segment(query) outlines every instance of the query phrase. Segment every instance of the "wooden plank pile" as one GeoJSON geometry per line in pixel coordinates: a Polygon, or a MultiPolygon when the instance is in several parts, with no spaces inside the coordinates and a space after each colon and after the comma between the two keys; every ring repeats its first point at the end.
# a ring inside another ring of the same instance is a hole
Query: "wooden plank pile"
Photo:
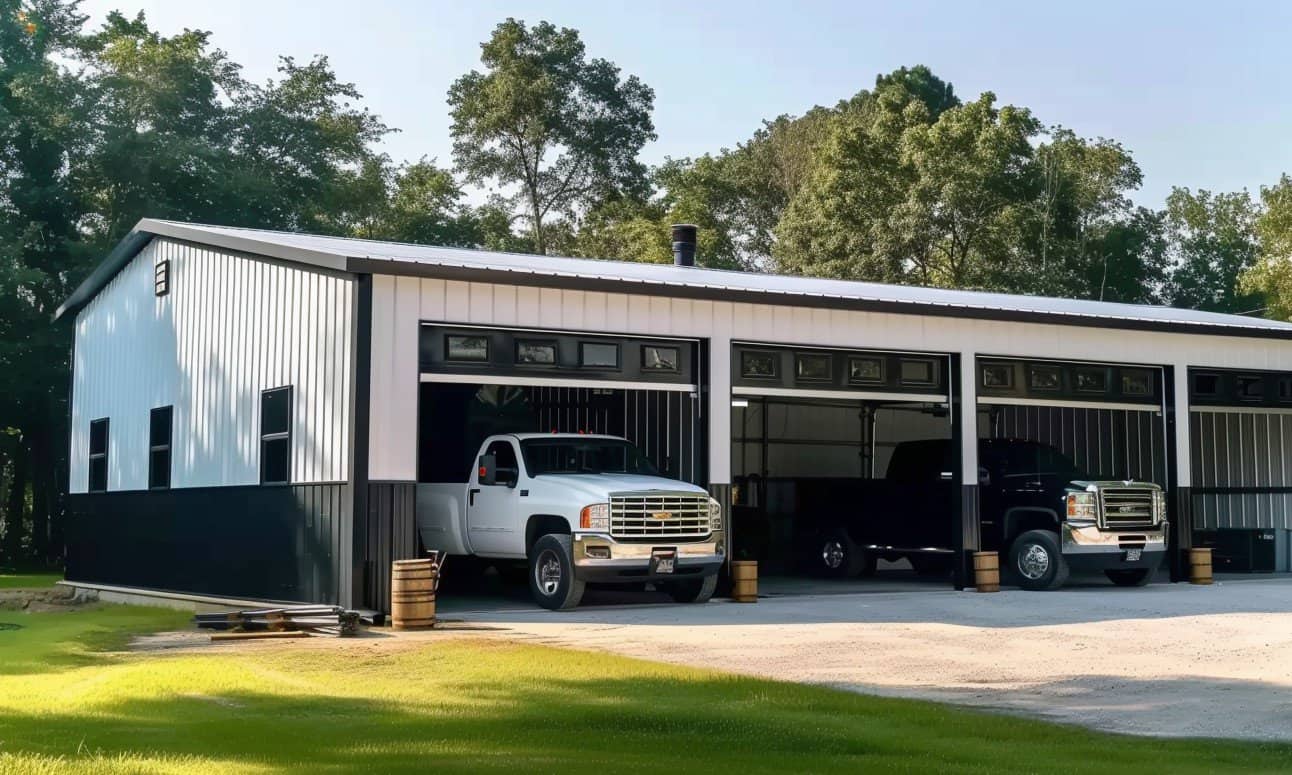
{"type": "Polygon", "coordinates": [[[334,606],[300,606],[298,607],[254,609],[222,613],[196,614],[194,620],[198,628],[216,631],[211,637],[213,642],[237,640],[268,639],[319,636],[352,637],[358,634],[361,621],[361,612],[334,606]]]}

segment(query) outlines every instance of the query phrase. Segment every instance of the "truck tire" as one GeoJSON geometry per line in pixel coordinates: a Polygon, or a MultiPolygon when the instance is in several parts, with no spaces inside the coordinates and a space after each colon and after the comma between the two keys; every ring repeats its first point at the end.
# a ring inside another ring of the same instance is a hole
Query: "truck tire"
{"type": "Polygon", "coordinates": [[[875,557],[856,545],[843,529],[826,534],[816,543],[817,549],[815,557],[816,565],[827,578],[848,578],[860,575],[873,575],[876,564],[875,557]]]}
{"type": "Polygon", "coordinates": [[[1010,569],[1017,578],[1021,587],[1028,590],[1047,591],[1059,588],[1066,582],[1069,572],[1068,566],[1062,554],[1055,534],[1045,530],[1031,530],[1020,535],[1012,543],[1009,552],[1010,569]]]}
{"type": "Polygon", "coordinates": [[[529,553],[528,563],[529,569],[528,576],[531,593],[536,603],[549,610],[568,610],[577,607],[585,591],[585,583],[575,577],[572,555],[572,539],[570,535],[548,534],[538,538],[529,553]]]}
{"type": "Polygon", "coordinates": [[[718,577],[716,573],[705,576],[702,579],[668,583],[665,589],[674,600],[679,603],[696,604],[708,602],[716,590],[718,577]]]}
{"type": "Polygon", "coordinates": [[[1153,577],[1156,568],[1142,568],[1140,569],[1106,570],[1105,574],[1113,584],[1123,587],[1139,587],[1146,586],[1153,577]]]}

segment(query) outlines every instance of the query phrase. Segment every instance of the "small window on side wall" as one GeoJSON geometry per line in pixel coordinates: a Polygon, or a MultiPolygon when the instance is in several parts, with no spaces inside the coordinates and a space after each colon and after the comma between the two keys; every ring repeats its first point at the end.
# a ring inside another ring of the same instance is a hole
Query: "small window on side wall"
{"type": "Polygon", "coordinates": [[[832,360],[830,354],[820,353],[798,353],[796,357],[796,363],[795,376],[797,380],[811,382],[824,382],[832,380],[832,360]]]}
{"type": "Polygon", "coordinates": [[[488,337],[483,335],[447,335],[445,339],[445,360],[463,362],[488,362],[490,353],[488,337]]]}
{"type": "Polygon", "coordinates": [[[741,355],[741,375],[746,378],[759,379],[774,379],[779,375],[777,366],[779,358],[775,352],[743,351],[741,355]]]}
{"type": "Polygon", "coordinates": [[[261,392],[261,464],[261,484],[290,484],[292,438],[291,437],[292,387],[288,386],[261,392]]]}
{"type": "Polygon", "coordinates": [[[108,472],[109,420],[104,418],[95,420],[90,423],[88,466],[88,492],[103,492],[107,490],[108,472]]]}
{"type": "Polygon", "coordinates": [[[614,343],[580,342],[580,366],[587,367],[609,369],[619,369],[619,345],[614,343]]]}
{"type": "Polygon", "coordinates": [[[152,409],[150,415],[149,482],[149,489],[169,489],[171,482],[171,456],[173,424],[173,406],[166,406],[152,409]]]}
{"type": "Polygon", "coordinates": [[[653,345],[643,345],[642,350],[642,361],[641,368],[645,371],[668,372],[679,372],[680,356],[679,348],[653,345]]]}

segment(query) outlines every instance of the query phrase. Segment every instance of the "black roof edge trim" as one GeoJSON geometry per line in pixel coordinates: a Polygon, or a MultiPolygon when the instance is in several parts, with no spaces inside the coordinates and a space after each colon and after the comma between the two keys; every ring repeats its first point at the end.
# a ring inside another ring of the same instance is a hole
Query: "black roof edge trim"
{"type": "Polygon", "coordinates": [[[1057,313],[990,309],[919,303],[816,296],[771,291],[654,284],[630,280],[533,274],[506,270],[449,266],[352,257],[347,262],[347,272],[380,275],[423,277],[459,281],[492,282],[507,285],[621,293],[637,293],[703,300],[900,314],[1086,327],[1094,328],[1250,338],[1292,340],[1288,332],[1271,329],[1234,327],[1219,325],[1176,323],[1168,321],[1132,320],[1057,313]]]}
{"type": "Polygon", "coordinates": [[[143,231],[136,227],[124,239],[120,241],[108,255],[86,278],[55,312],[51,320],[57,322],[67,315],[76,313],[92,300],[94,296],[152,240],[155,235],[147,231],[143,231]]]}

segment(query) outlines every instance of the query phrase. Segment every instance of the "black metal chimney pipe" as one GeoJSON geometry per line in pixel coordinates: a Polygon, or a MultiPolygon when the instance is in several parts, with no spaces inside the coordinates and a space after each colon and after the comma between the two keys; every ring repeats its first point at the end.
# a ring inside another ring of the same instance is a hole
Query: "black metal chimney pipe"
{"type": "Polygon", "coordinates": [[[697,226],[689,224],[675,224],[671,226],[672,236],[672,249],[676,266],[694,266],[697,244],[697,226]]]}

